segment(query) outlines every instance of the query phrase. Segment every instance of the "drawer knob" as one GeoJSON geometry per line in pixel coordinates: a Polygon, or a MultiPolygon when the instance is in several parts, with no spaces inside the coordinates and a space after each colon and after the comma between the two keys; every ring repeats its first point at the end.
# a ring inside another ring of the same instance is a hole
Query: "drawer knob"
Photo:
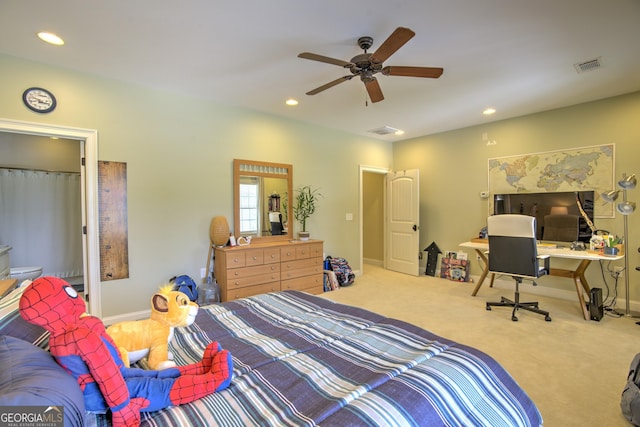
{"type": "Polygon", "coordinates": [[[251,259],[255,260],[258,258],[255,256],[251,259]]]}

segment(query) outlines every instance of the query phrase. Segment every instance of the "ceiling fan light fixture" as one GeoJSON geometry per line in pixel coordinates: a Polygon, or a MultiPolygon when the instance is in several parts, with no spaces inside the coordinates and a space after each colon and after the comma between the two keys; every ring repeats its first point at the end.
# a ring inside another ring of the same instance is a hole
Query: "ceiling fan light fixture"
{"type": "Polygon", "coordinates": [[[299,103],[296,99],[292,98],[290,98],[286,100],[285,103],[287,106],[297,106],[299,103]]]}
{"type": "Polygon", "coordinates": [[[496,113],[496,109],[491,107],[489,107],[482,111],[482,113],[483,115],[488,116],[492,115],[496,113]]]}
{"type": "Polygon", "coordinates": [[[47,32],[38,32],[37,35],[41,40],[45,42],[53,45],[60,46],[64,45],[64,40],[60,37],[53,33],[47,32]]]}

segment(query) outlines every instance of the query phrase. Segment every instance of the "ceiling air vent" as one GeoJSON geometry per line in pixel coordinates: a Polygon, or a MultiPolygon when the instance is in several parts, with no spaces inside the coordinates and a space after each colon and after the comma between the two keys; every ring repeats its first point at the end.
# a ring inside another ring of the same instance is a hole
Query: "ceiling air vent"
{"type": "Polygon", "coordinates": [[[594,59],[580,63],[574,64],[575,69],[579,73],[590,71],[600,68],[602,65],[601,57],[599,57],[594,59]]]}
{"type": "Polygon", "coordinates": [[[384,126],[376,129],[369,130],[369,132],[381,135],[395,134],[395,133],[400,131],[401,130],[388,126],[384,126]]]}

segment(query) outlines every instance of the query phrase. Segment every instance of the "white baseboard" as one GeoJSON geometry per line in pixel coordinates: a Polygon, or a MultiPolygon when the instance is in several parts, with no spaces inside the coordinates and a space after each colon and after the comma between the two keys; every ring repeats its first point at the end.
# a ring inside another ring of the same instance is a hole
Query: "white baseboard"
{"type": "MultiPolygon", "coordinates": [[[[538,295],[566,300],[569,301],[577,301],[577,295],[575,291],[564,290],[545,286],[527,286],[526,292],[530,294],[538,295]]],[[[496,277],[494,281],[494,288],[509,290],[514,291],[514,284],[513,280],[505,278],[500,278],[496,277]]],[[[619,297],[616,300],[616,305],[617,311],[624,311],[624,307],[626,307],[626,299],[619,297]]],[[[631,300],[629,304],[631,311],[640,311],[640,302],[631,300]]],[[[480,276],[471,276],[471,277],[476,284],[480,276]]],[[[488,286],[488,280],[486,280],[482,287],[488,286]]]]}
{"type": "Polygon", "coordinates": [[[136,312],[126,313],[119,315],[114,316],[106,317],[102,319],[105,325],[111,325],[122,322],[126,321],[139,320],[149,318],[151,314],[151,309],[136,312]]]}

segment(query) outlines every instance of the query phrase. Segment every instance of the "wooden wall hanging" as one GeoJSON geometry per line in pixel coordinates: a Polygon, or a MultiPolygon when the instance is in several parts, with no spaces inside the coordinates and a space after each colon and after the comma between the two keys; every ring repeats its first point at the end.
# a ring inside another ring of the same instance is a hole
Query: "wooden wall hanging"
{"type": "Polygon", "coordinates": [[[101,281],[106,281],[127,278],[129,277],[128,242],[127,203],[127,182],[126,163],[116,162],[98,161],[99,227],[100,265],[101,281]]]}

